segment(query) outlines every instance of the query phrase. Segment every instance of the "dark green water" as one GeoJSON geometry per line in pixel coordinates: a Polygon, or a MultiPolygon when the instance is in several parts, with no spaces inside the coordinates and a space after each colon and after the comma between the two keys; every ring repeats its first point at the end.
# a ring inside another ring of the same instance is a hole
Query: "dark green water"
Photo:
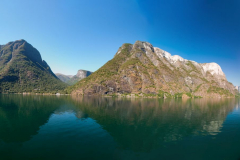
{"type": "Polygon", "coordinates": [[[213,100],[200,99],[181,101],[183,100],[137,99],[85,98],[66,96],[35,96],[13,95],[0,95],[0,159],[109,159],[118,160],[163,159],[227,159],[240,160],[240,103],[239,99],[213,100]]]}

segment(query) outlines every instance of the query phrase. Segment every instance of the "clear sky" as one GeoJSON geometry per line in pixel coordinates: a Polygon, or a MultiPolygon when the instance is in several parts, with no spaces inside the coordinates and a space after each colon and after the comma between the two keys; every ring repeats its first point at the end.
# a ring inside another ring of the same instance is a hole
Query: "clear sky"
{"type": "Polygon", "coordinates": [[[153,46],[158,47],[169,52],[173,55],[179,55],[186,59],[193,60],[201,63],[216,62],[221,66],[229,81],[236,85],[240,85],[240,0],[137,0],[34,0],[1,0],[0,19],[0,44],[5,44],[13,40],[24,39],[40,51],[42,57],[50,66],[55,73],[60,73],[73,75],[76,74],[78,69],[83,69],[95,71],[112,58],[120,46],[124,43],[133,43],[137,40],[150,42],[153,46]]]}

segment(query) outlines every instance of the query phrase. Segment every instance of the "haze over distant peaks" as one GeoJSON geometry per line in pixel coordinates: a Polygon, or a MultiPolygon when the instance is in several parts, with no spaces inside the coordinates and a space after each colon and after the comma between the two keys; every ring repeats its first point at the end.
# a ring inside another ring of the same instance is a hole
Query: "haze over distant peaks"
{"type": "Polygon", "coordinates": [[[62,81],[66,83],[68,81],[74,76],[72,75],[66,75],[59,73],[55,73],[56,76],[62,81]]]}
{"type": "Polygon", "coordinates": [[[80,71],[79,69],[76,75],[65,75],[60,73],[56,73],[56,76],[61,80],[66,83],[70,85],[73,85],[79,81],[89,76],[92,72],[85,70],[80,69],[80,71]]]}

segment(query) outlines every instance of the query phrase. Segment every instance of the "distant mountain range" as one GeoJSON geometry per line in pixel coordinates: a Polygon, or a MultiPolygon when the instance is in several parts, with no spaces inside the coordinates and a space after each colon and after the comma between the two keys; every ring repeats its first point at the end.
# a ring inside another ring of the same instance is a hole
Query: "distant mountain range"
{"type": "Polygon", "coordinates": [[[123,44],[119,49],[112,60],[108,61],[105,65],[89,76],[76,84],[68,88],[68,92],[77,95],[124,95],[131,94],[135,96],[144,96],[173,97],[205,97],[209,96],[212,97],[233,97],[236,93],[234,86],[228,82],[220,66],[215,63],[198,63],[194,61],[187,60],[177,55],[173,56],[169,53],[156,47],[153,47],[150,43],[138,41],[134,44],[123,44]]]}
{"type": "Polygon", "coordinates": [[[58,78],[62,81],[70,85],[72,85],[76,84],[76,83],[84,78],[88,77],[92,72],[85,70],[80,70],[82,69],[78,70],[77,74],[75,75],[66,75],[59,73],[55,73],[58,78]]]}
{"type": "Polygon", "coordinates": [[[74,75],[66,75],[59,73],[55,73],[56,76],[63,82],[67,83],[73,76],[74,75]]]}
{"type": "Polygon", "coordinates": [[[67,86],[67,84],[61,82],[51,70],[47,63],[42,59],[40,54],[38,50],[36,49],[30,44],[24,40],[19,40],[7,43],[6,45],[0,45],[0,92],[5,93],[11,93],[34,92],[41,93],[45,92],[50,93],[54,92],[63,91],[67,86]]]}

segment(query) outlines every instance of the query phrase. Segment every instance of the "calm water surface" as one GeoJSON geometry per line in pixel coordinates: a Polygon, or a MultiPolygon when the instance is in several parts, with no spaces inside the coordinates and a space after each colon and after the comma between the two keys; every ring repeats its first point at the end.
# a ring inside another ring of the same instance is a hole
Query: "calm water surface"
{"type": "Polygon", "coordinates": [[[35,96],[13,95],[0,95],[0,159],[109,159],[118,160],[161,159],[227,159],[240,160],[240,99],[227,99],[223,100],[205,99],[186,100],[138,99],[98,98],[88,98],[65,96],[35,96]]]}

